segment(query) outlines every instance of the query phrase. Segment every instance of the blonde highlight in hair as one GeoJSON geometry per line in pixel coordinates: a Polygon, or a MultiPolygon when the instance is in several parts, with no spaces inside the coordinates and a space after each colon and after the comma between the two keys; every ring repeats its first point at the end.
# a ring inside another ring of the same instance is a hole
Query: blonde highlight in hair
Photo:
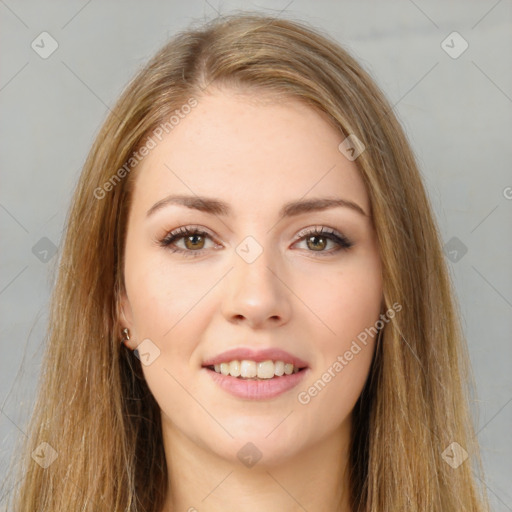
{"type": "Polygon", "coordinates": [[[400,303],[404,310],[386,325],[376,349],[369,377],[354,410],[350,460],[350,499],[353,512],[477,512],[488,510],[487,498],[475,479],[483,473],[469,406],[473,381],[453,289],[441,248],[440,236],[412,151],[391,107],[366,71],[338,44],[302,23],[256,14],[242,14],[215,19],[205,26],[184,31],[168,42],[130,83],[104,123],[87,158],[72,201],[52,300],[46,347],[37,400],[15,478],[18,484],[10,495],[13,511],[161,511],[168,488],[159,409],[144,379],[140,363],[123,345],[119,300],[124,289],[123,274],[124,241],[136,167],[99,199],[94,194],[128,161],[150,133],[191,98],[199,100],[214,87],[240,91],[260,91],[263,96],[298,99],[325,114],[341,134],[357,136],[367,149],[355,160],[369,195],[383,269],[384,306],[400,303]],[[36,464],[30,455],[42,441],[50,444],[59,455],[46,470],[36,464]],[[454,469],[443,460],[442,452],[455,441],[469,453],[469,459],[454,469]]]}

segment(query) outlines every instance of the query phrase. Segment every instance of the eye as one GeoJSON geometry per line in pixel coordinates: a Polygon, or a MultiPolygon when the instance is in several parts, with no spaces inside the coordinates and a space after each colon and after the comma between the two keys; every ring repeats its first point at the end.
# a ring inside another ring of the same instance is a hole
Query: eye
{"type": "Polygon", "coordinates": [[[181,227],[169,233],[164,239],[159,242],[159,245],[166,247],[173,252],[178,252],[193,257],[202,254],[207,239],[212,240],[211,234],[197,227],[188,226],[186,227],[181,227]],[[175,243],[184,239],[184,248],[177,247],[175,243]]]}
{"type": "Polygon", "coordinates": [[[311,252],[321,253],[321,255],[333,254],[342,250],[347,250],[353,246],[353,243],[344,235],[330,228],[326,228],[321,226],[317,226],[312,229],[310,227],[303,230],[297,235],[299,243],[304,240],[308,249],[311,249],[311,252]],[[329,241],[336,246],[334,250],[325,251],[329,241]]]}

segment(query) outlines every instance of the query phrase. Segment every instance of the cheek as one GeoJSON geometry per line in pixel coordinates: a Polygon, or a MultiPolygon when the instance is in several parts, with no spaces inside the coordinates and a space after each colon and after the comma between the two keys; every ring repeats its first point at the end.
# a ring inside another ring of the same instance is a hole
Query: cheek
{"type": "Polygon", "coordinates": [[[336,352],[340,350],[365,329],[375,324],[379,317],[382,300],[382,279],[380,262],[375,252],[369,252],[360,256],[351,257],[337,267],[331,266],[317,267],[314,272],[303,272],[301,277],[296,281],[301,298],[305,305],[317,316],[327,352],[336,352]]]}
{"type": "MultiPolygon", "coordinates": [[[[376,341],[375,326],[381,312],[382,288],[381,267],[374,253],[365,258],[355,259],[338,271],[328,270],[324,275],[316,272],[314,292],[308,295],[308,304],[312,310],[316,312],[324,325],[318,324],[320,330],[316,337],[317,363],[308,381],[301,388],[302,395],[298,396],[298,401],[306,409],[305,414],[312,419],[325,416],[326,423],[331,427],[343,421],[350,413],[362,390],[370,368],[376,341]]],[[[306,286],[307,277],[302,284],[306,286]]]]}
{"type": "Polygon", "coordinates": [[[162,410],[175,417],[189,417],[188,411],[193,405],[190,396],[195,396],[197,392],[195,380],[190,378],[191,372],[198,369],[193,366],[198,362],[193,357],[194,352],[209,321],[205,307],[207,303],[205,295],[218,279],[206,271],[196,272],[172,267],[160,258],[144,255],[140,253],[132,253],[132,257],[126,261],[126,285],[132,309],[135,332],[138,341],[149,339],[155,344],[158,355],[148,365],[142,364],[144,376],[152,394],[162,410]]]}
{"type": "Polygon", "coordinates": [[[190,269],[181,269],[175,266],[171,268],[168,262],[162,261],[162,258],[150,258],[138,257],[136,253],[126,264],[126,285],[132,308],[135,327],[140,336],[152,338],[164,344],[176,337],[185,324],[190,329],[190,317],[197,319],[196,311],[206,293],[214,286],[218,278],[211,273],[198,267],[194,272],[190,269]]]}

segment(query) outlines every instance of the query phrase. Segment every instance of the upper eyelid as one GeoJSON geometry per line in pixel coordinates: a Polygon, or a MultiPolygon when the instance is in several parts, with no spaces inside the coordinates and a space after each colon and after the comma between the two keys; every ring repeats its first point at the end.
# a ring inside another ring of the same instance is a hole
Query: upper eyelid
{"type": "Polygon", "coordinates": [[[343,234],[334,228],[329,227],[324,225],[312,225],[314,226],[309,226],[300,230],[297,234],[297,239],[304,238],[302,237],[306,236],[311,233],[319,232],[322,234],[337,234],[340,236],[344,236],[343,234]]]}
{"type": "Polygon", "coordinates": [[[159,239],[161,243],[173,238],[175,239],[173,243],[175,243],[183,238],[192,234],[196,233],[202,236],[206,235],[216,243],[219,243],[216,236],[208,230],[208,229],[198,225],[185,225],[170,231],[165,234],[163,238],[159,239]]]}

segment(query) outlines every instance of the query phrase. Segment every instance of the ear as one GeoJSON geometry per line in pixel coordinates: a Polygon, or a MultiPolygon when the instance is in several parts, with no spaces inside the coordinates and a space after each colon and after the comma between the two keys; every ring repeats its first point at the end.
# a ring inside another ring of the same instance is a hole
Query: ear
{"type": "Polygon", "coordinates": [[[118,324],[120,327],[120,331],[122,332],[124,328],[128,328],[130,340],[125,342],[124,342],[127,347],[133,350],[136,348],[137,344],[136,336],[134,331],[133,322],[133,315],[131,307],[129,300],[125,291],[119,292],[117,303],[117,314],[118,324]]]}

